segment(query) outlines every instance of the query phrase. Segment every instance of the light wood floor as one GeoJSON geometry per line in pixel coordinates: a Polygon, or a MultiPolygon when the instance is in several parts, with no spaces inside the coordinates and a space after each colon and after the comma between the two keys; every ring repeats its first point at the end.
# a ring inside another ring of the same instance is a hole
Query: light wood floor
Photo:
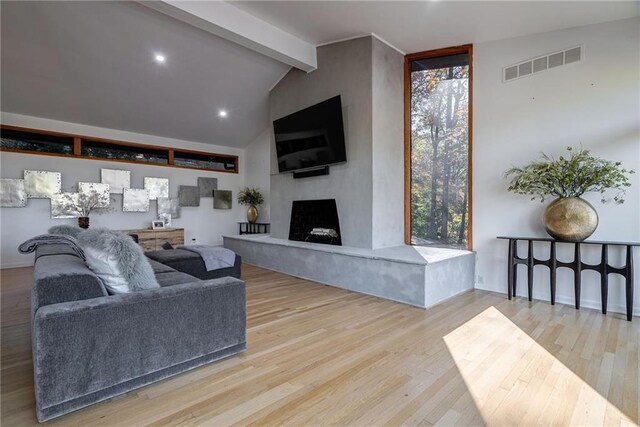
{"type": "MultiPolygon", "coordinates": [[[[508,301],[506,296],[479,291],[468,292],[427,311],[322,285],[254,267],[243,265],[248,294],[248,349],[246,353],[194,370],[54,420],[51,425],[281,425],[511,425],[604,425],[637,424],[639,417],[639,358],[640,318],[629,323],[616,313],[605,316],[596,311],[522,300],[508,301]]],[[[3,427],[35,424],[29,325],[29,292],[32,269],[2,270],[1,419],[3,427]]]]}

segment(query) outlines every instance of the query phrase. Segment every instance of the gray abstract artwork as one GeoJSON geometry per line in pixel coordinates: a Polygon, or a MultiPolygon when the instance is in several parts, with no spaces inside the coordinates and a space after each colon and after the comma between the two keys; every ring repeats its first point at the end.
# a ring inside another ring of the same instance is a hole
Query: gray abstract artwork
{"type": "Polygon", "coordinates": [[[22,179],[0,179],[0,207],[25,207],[27,204],[27,198],[25,188],[25,181],[22,179]]]}
{"type": "Polygon", "coordinates": [[[123,194],[123,189],[131,187],[131,171],[109,169],[101,168],[101,183],[105,184],[109,184],[111,194],[123,194]]]}
{"type": "Polygon", "coordinates": [[[178,195],[179,203],[181,207],[196,207],[200,205],[200,192],[199,187],[195,186],[184,186],[180,185],[178,189],[178,195]]]}
{"type": "Polygon", "coordinates": [[[78,193],[80,193],[88,196],[96,193],[99,203],[96,207],[99,208],[104,208],[109,207],[110,203],[110,188],[109,184],[98,183],[84,182],[78,182],[78,193]]]}
{"type": "Polygon", "coordinates": [[[149,202],[149,194],[147,190],[143,189],[139,189],[123,188],[123,212],[148,212],[150,203],[149,202]]]}
{"type": "Polygon", "coordinates": [[[24,172],[25,190],[27,198],[49,198],[53,195],[61,192],[61,172],[26,170],[24,172]]]}
{"type": "Polygon", "coordinates": [[[78,206],[80,193],[72,193],[66,192],[57,194],[51,196],[51,218],[54,219],[76,218],[81,216],[78,206]]]}
{"type": "Polygon", "coordinates": [[[200,189],[200,197],[212,197],[213,191],[217,189],[217,178],[197,177],[198,188],[200,189]]]}
{"type": "Polygon", "coordinates": [[[214,200],[213,201],[213,205],[214,209],[232,209],[232,191],[226,190],[215,190],[213,193],[214,200]]]}
{"type": "Polygon", "coordinates": [[[156,200],[160,197],[167,198],[169,197],[169,180],[166,178],[148,177],[144,177],[144,188],[149,192],[149,196],[150,200],[156,200]]]}
{"type": "Polygon", "coordinates": [[[157,203],[158,219],[164,219],[163,215],[170,215],[171,219],[175,219],[180,218],[181,214],[181,208],[179,204],[179,200],[176,198],[157,198],[157,203]]]}

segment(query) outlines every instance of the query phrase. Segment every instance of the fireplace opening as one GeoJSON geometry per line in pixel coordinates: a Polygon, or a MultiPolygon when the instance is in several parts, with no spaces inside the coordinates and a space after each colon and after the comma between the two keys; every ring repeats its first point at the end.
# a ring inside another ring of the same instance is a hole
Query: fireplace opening
{"type": "Polygon", "coordinates": [[[342,246],[339,221],[335,199],[325,199],[323,200],[311,200],[293,201],[292,206],[289,236],[289,240],[335,245],[342,246]]]}

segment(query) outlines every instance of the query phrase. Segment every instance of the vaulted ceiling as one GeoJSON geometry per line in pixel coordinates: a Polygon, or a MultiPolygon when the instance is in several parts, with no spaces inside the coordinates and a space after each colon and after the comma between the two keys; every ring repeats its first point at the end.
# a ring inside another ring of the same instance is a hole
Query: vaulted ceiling
{"type": "Polygon", "coordinates": [[[268,126],[268,90],[290,67],[284,64],[133,2],[1,2],[1,111],[220,145],[243,147],[268,126]],[[157,53],[165,56],[165,64],[157,63],[154,58],[157,53]],[[225,119],[217,115],[222,108],[228,113],[225,119]]]}
{"type": "MultiPolygon", "coordinates": [[[[289,68],[274,55],[267,56],[258,50],[247,48],[136,2],[22,2],[2,1],[0,5],[1,19],[1,55],[0,106],[3,111],[147,134],[242,148],[268,127],[268,91],[289,68]],[[156,54],[165,56],[164,64],[155,61],[156,54]],[[227,117],[219,117],[220,110],[227,111],[227,117]]],[[[626,18],[640,15],[640,1],[551,1],[495,2],[423,1],[419,2],[371,1],[250,1],[232,3],[232,9],[262,20],[283,34],[314,46],[346,38],[374,33],[406,53],[467,43],[474,43],[626,18]]],[[[201,11],[207,5],[197,4],[201,11]]]]}

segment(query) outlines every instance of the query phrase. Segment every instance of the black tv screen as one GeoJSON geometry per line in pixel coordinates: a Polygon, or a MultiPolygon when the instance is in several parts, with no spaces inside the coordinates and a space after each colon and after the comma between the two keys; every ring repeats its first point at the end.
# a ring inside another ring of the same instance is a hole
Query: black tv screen
{"type": "Polygon", "coordinates": [[[346,155],[342,114],[341,98],[339,95],[327,100],[279,119],[273,122],[279,173],[310,169],[347,161],[346,155]]]}

